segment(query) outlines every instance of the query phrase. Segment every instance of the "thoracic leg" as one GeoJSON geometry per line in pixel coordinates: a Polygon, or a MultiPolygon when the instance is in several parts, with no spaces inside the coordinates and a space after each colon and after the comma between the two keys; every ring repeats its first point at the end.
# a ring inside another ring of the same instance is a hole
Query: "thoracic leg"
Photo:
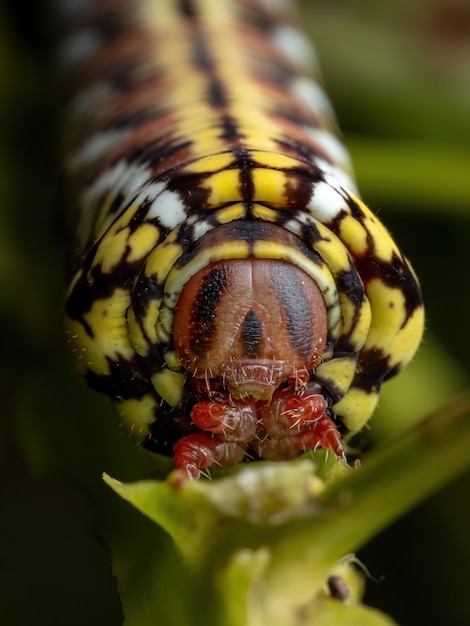
{"type": "Polygon", "coordinates": [[[245,454],[245,447],[235,442],[225,441],[221,439],[207,434],[202,433],[200,434],[191,434],[180,439],[174,446],[174,459],[176,468],[182,470],[188,478],[193,479],[199,478],[201,469],[207,468],[215,465],[220,468],[232,466],[239,462],[245,454]]]}

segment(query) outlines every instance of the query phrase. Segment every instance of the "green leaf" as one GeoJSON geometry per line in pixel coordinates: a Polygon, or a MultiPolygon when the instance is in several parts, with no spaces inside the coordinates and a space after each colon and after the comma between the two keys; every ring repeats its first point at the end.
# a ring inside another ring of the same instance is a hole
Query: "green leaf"
{"type": "MultiPolygon", "coordinates": [[[[311,515],[318,511],[317,495],[324,489],[324,482],[316,476],[314,463],[308,459],[295,463],[253,463],[230,475],[212,482],[203,480],[179,482],[179,472],[175,472],[165,481],[140,481],[136,483],[124,484],[107,476],[103,478],[116,492],[168,532],[190,568],[197,567],[212,548],[221,544],[227,533],[227,528],[231,531],[239,525],[249,524],[256,528],[275,527],[289,520],[311,515]]],[[[343,472],[350,472],[345,463],[336,460],[335,465],[341,465],[343,472]]]]}
{"type": "Polygon", "coordinates": [[[303,621],[298,623],[307,626],[377,626],[395,626],[396,622],[379,611],[362,605],[346,605],[327,597],[322,597],[315,601],[311,606],[303,621]]]}
{"type": "MultiPolygon", "coordinates": [[[[465,397],[459,403],[433,415],[404,434],[379,447],[368,455],[360,469],[352,471],[330,455],[326,477],[321,479],[315,463],[307,458],[298,462],[250,464],[214,481],[181,481],[178,473],[172,473],[166,481],[141,481],[127,485],[105,476],[105,481],[117,493],[170,535],[182,560],[182,568],[195,598],[203,593],[212,599],[203,624],[244,624],[282,626],[313,623],[307,619],[312,603],[319,602],[325,624],[334,622],[342,610],[341,624],[357,623],[362,611],[351,609],[351,623],[345,609],[329,602],[321,605],[327,579],[344,556],[357,550],[382,528],[463,471],[470,463],[470,397],[465,397]]],[[[381,615],[376,622],[371,612],[366,623],[387,623],[381,615]]],[[[315,458],[319,464],[325,461],[325,452],[315,458]]],[[[134,554],[120,556],[134,560],[134,554]]],[[[158,562],[158,549],[152,560],[158,562]]]]}

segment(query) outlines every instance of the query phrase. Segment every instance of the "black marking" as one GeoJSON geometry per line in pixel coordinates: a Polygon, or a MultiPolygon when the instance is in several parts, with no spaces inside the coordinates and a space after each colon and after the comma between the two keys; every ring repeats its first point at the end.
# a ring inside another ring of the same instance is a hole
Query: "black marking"
{"type": "Polygon", "coordinates": [[[140,109],[138,108],[133,109],[131,113],[126,113],[111,119],[110,118],[104,129],[116,130],[117,129],[122,130],[141,126],[148,122],[152,122],[159,118],[164,116],[167,112],[159,108],[153,103],[150,105],[143,105],[140,109]]]}
{"type": "Polygon", "coordinates": [[[131,291],[132,285],[141,265],[141,261],[128,262],[127,257],[128,247],[121,260],[116,263],[111,274],[103,273],[100,266],[93,266],[88,272],[88,269],[93,262],[99,243],[92,247],[86,258],[81,276],[77,281],[65,304],[65,309],[68,316],[80,322],[84,327],[88,335],[93,338],[92,329],[85,319],[85,314],[90,311],[95,303],[111,299],[116,288],[127,289],[131,291]]]}
{"type": "Polygon", "coordinates": [[[254,359],[259,358],[260,346],[263,336],[263,326],[259,318],[255,312],[250,309],[245,318],[242,324],[241,329],[240,339],[243,345],[246,357],[254,359]]]}
{"type": "Polygon", "coordinates": [[[208,92],[208,103],[215,108],[219,109],[223,109],[228,107],[229,103],[225,86],[218,78],[214,77],[209,83],[208,92]]]}
{"type": "MultiPolygon", "coordinates": [[[[305,292],[304,287],[298,275],[298,270],[286,263],[277,264],[277,269],[271,273],[271,279],[282,303],[283,309],[285,315],[290,338],[290,344],[294,347],[297,354],[307,363],[313,354],[314,348],[310,327],[311,321],[311,313],[309,304],[305,296],[305,292]]],[[[312,279],[305,274],[305,280],[312,280],[312,279]]]]}
{"type": "Polygon", "coordinates": [[[158,418],[150,426],[150,435],[142,442],[142,446],[146,449],[156,453],[171,457],[173,456],[173,446],[181,437],[201,431],[191,423],[188,410],[183,413],[181,410],[177,412],[164,402],[158,409],[158,418]]]}
{"type": "Polygon", "coordinates": [[[335,277],[336,286],[339,292],[346,294],[348,298],[353,304],[355,308],[360,308],[364,301],[365,291],[364,286],[355,268],[351,266],[350,270],[339,272],[335,277]]]}
{"type": "Polygon", "coordinates": [[[322,170],[311,165],[307,172],[303,171],[298,171],[292,172],[286,177],[285,190],[285,194],[287,197],[287,203],[289,208],[310,214],[310,209],[307,209],[315,183],[324,180],[324,175],[322,170]],[[293,185],[291,181],[293,177],[295,181],[293,185]]]}
{"type": "MultiPolygon", "coordinates": [[[[120,192],[119,192],[112,202],[110,206],[109,205],[108,216],[106,217],[110,216],[117,215],[121,208],[121,206],[125,199],[125,195],[120,192]]],[[[96,220],[98,217],[98,215],[96,215],[96,219],[94,221],[94,227],[96,224],[96,220]]]]}
{"type": "Polygon", "coordinates": [[[214,340],[214,335],[217,324],[217,309],[219,301],[228,286],[228,278],[226,269],[220,266],[212,268],[209,274],[204,277],[197,295],[191,309],[190,327],[191,331],[190,347],[193,354],[199,357],[205,357],[209,353],[214,340]]]}
{"type": "MultiPolygon", "coordinates": [[[[297,222],[300,228],[300,232],[298,236],[305,244],[309,249],[315,249],[318,242],[326,241],[331,242],[330,238],[322,236],[319,231],[314,221],[310,223],[305,224],[301,222],[297,222]]],[[[287,218],[292,218],[292,212],[291,211],[287,212],[287,218]]]]}
{"type": "Polygon", "coordinates": [[[100,267],[94,266],[90,272],[90,277],[88,274],[86,265],[89,265],[93,260],[96,250],[98,246],[93,246],[82,272],[66,302],[66,311],[68,316],[72,319],[79,320],[86,328],[88,326],[83,317],[85,313],[89,312],[96,301],[110,299],[116,287],[122,286],[126,279],[130,279],[135,271],[135,265],[127,264],[125,261],[117,264],[117,271],[111,275],[107,274],[103,274],[100,267]]]}
{"type": "Polygon", "coordinates": [[[251,169],[256,168],[256,163],[250,157],[249,151],[243,148],[237,148],[233,151],[235,158],[235,166],[240,172],[240,192],[242,201],[252,201],[254,198],[255,189],[251,173],[251,169]]]}
{"type": "Polygon", "coordinates": [[[350,329],[347,335],[343,333],[337,340],[335,349],[339,352],[355,352],[357,348],[350,343],[350,337],[354,332],[360,320],[362,311],[362,307],[367,297],[365,291],[364,285],[354,266],[350,266],[350,269],[338,273],[335,277],[335,282],[338,292],[349,299],[355,309],[350,324],[350,329]]]}
{"type": "Polygon", "coordinates": [[[400,290],[404,296],[405,302],[404,301],[405,313],[402,328],[406,325],[408,321],[417,309],[421,308],[423,303],[420,287],[406,259],[393,252],[391,262],[381,260],[375,256],[374,249],[362,257],[356,259],[355,264],[364,283],[366,284],[373,279],[380,279],[388,288],[396,290],[400,290]]]}
{"type": "Polygon", "coordinates": [[[280,63],[273,64],[271,58],[269,61],[264,57],[252,59],[253,71],[252,69],[254,75],[261,85],[267,84],[269,85],[273,85],[283,90],[287,90],[292,80],[292,68],[280,63]]]}
{"type": "Polygon", "coordinates": [[[388,362],[389,357],[380,350],[375,348],[367,349],[359,354],[357,369],[352,384],[352,386],[362,390],[367,393],[378,394],[386,374],[390,369],[388,362]]]}
{"type": "Polygon", "coordinates": [[[276,143],[282,151],[288,151],[289,155],[301,161],[304,161],[310,165],[314,162],[314,160],[320,156],[326,160],[329,160],[324,155],[310,146],[295,139],[284,136],[282,139],[275,138],[276,143]]]}
{"type": "MultiPolygon", "coordinates": [[[[136,161],[143,164],[151,168],[162,166],[166,161],[173,157],[179,152],[185,153],[193,143],[189,138],[184,140],[179,138],[173,139],[162,138],[157,141],[150,141],[142,144],[140,148],[134,150],[127,158],[130,162],[136,161]]],[[[185,158],[183,156],[181,160],[185,158]]]]}
{"type": "Polygon", "coordinates": [[[153,300],[160,300],[163,295],[163,284],[156,281],[142,274],[136,282],[131,294],[132,300],[132,308],[135,316],[138,321],[142,321],[145,316],[149,303],[153,300]]]}
{"type": "MultiPolygon", "coordinates": [[[[145,219],[152,204],[154,200],[148,198],[144,200],[130,220],[127,227],[128,227],[131,233],[134,233],[141,225],[145,219]]],[[[162,232],[160,232],[157,240],[155,246],[159,244],[162,238],[162,232]]],[[[133,200],[126,206],[126,208],[133,204],[133,200]]],[[[164,229],[161,230],[164,232],[164,229]]]]}
{"type": "Polygon", "coordinates": [[[141,368],[137,354],[132,361],[126,360],[119,356],[115,356],[113,360],[106,358],[110,374],[98,375],[88,369],[86,377],[86,381],[91,388],[112,398],[128,399],[133,398],[137,399],[152,391],[153,387],[146,378],[146,374],[141,368]]]}
{"type": "Polygon", "coordinates": [[[205,39],[204,38],[202,33],[196,30],[192,31],[193,39],[193,51],[192,60],[196,69],[204,73],[213,73],[216,69],[216,65],[211,55],[205,39]]]}
{"type": "MultiPolygon", "coordinates": [[[[343,398],[345,393],[343,388],[336,384],[336,382],[327,377],[323,378],[315,374],[312,379],[318,382],[327,390],[329,394],[332,399],[332,404],[336,404],[340,400],[343,398]]],[[[347,358],[356,364],[357,360],[357,353],[348,351],[349,352],[334,351],[331,359],[338,359],[347,358]]]]}
{"type": "Polygon", "coordinates": [[[187,18],[193,19],[197,17],[197,10],[193,1],[194,0],[178,0],[179,9],[183,16],[187,18]]]}
{"type": "Polygon", "coordinates": [[[279,105],[272,108],[269,112],[273,117],[277,117],[283,120],[293,124],[298,127],[306,126],[309,127],[316,127],[320,126],[321,117],[318,114],[317,116],[312,112],[304,110],[299,106],[293,97],[289,104],[289,108],[279,105]]]}
{"type": "Polygon", "coordinates": [[[204,209],[208,204],[208,199],[211,189],[203,187],[204,179],[211,174],[194,174],[174,173],[169,179],[167,183],[167,189],[171,191],[177,192],[184,201],[185,205],[197,213],[202,213],[204,209]]]}
{"type": "Polygon", "coordinates": [[[237,124],[233,117],[228,115],[224,115],[221,119],[220,125],[222,129],[222,131],[219,137],[224,140],[233,144],[240,142],[243,136],[240,132],[237,124]]]}
{"type": "Polygon", "coordinates": [[[255,5],[249,6],[247,2],[243,7],[243,16],[244,22],[253,26],[257,29],[269,34],[273,27],[272,21],[272,17],[269,11],[263,11],[259,5],[255,5]]]}
{"type": "Polygon", "coordinates": [[[367,217],[358,204],[355,200],[348,195],[345,196],[342,194],[346,201],[349,207],[351,215],[357,222],[364,226],[367,232],[367,240],[369,245],[373,243],[373,239],[370,234],[367,230],[366,225],[367,221],[367,217]]]}
{"type": "Polygon", "coordinates": [[[157,77],[157,73],[153,76],[143,76],[138,70],[143,60],[137,57],[130,59],[124,59],[121,61],[109,66],[106,71],[105,80],[114,90],[123,93],[129,93],[129,91],[143,85],[144,83],[157,77]]]}

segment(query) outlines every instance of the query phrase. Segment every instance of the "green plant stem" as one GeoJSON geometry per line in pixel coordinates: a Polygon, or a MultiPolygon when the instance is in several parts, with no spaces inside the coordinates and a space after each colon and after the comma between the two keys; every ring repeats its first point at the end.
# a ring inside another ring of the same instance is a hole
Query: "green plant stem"
{"type": "Polygon", "coordinates": [[[377,448],[366,458],[361,469],[343,480],[333,482],[318,499],[329,509],[329,515],[288,523],[278,530],[278,536],[272,547],[272,563],[266,574],[264,597],[266,623],[281,624],[279,607],[274,607],[270,599],[279,595],[288,587],[295,592],[289,595],[293,608],[308,602],[313,587],[321,584],[333,562],[348,553],[355,551],[389,523],[463,472],[470,465],[470,395],[466,395],[455,404],[434,414],[403,435],[377,448]]]}

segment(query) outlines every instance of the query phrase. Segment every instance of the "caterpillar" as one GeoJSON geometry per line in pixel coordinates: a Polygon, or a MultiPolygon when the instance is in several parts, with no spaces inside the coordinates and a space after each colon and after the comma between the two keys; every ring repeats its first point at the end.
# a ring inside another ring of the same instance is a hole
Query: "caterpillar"
{"type": "Polygon", "coordinates": [[[251,459],[286,460],[323,446],[344,459],[347,440],[365,425],[374,411],[382,382],[402,371],[417,350],[423,330],[423,306],[419,284],[411,267],[384,226],[358,196],[348,154],[341,143],[332,107],[321,87],[313,49],[296,25],[290,3],[264,0],[83,0],[63,5],[63,36],[59,57],[67,85],[64,118],[65,166],[73,200],[68,219],[73,239],[74,274],[66,298],[65,323],[68,346],[76,368],[91,388],[110,396],[122,424],[147,449],[171,457],[186,478],[197,479],[204,468],[226,468],[251,459]]]}

